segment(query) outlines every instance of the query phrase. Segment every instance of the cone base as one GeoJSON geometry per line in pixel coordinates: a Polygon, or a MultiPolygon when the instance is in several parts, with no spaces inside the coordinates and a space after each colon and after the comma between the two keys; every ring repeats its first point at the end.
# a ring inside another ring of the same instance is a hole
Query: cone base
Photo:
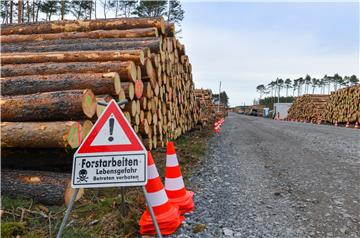
{"type": "Polygon", "coordinates": [[[194,207],[193,196],[195,194],[191,191],[189,191],[187,190],[185,195],[181,197],[177,198],[169,198],[170,203],[175,204],[173,205],[179,206],[179,210],[181,214],[184,214],[193,211],[194,207]]]}
{"type": "MultiPolygon", "coordinates": [[[[161,234],[165,235],[169,235],[175,232],[181,224],[184,219],[184,217],[180,216],[180,212],[178,208],[179,207],[172,206],[172,208],[168,211],[164,213],[159,215],[155,215],[156,217],[157,222],[161,231],[161,234]]],[[[141,217],[139,222],[140,228],[140,233],[141,235],[145,234],[149,234],[153,235],[156,234],[155,228],[152,221],[150,213],[146,210],[141,217]]]]}

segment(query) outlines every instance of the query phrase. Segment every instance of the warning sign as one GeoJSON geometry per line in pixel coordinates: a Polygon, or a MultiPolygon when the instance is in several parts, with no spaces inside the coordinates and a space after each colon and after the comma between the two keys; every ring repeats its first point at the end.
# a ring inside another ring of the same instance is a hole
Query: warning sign
{"type": "Polygon", "coordinates": [[[112,100],[101,115],[88,135],[74,155],[72,178],[72,187],[76,188],[87,187],[104,187],[127,186],[141,186],[146,184],[147,180],[147,152],[145,148],[127,120],[114,100],[112,100]]]}

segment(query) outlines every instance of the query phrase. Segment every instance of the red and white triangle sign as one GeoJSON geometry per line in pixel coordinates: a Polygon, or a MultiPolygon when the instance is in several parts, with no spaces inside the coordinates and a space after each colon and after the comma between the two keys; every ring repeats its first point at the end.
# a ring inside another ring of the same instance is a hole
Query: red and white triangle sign
{"type": "Polygon", "coordinates": [[[119,107],[116,103],[115,100],[111,100],[91,130],[88,135],[78,149],[76,153],[79,154],[107,153],[108,152],[132,152],[147,151],[129,123],[119,107]]]}
{"type": "Polygon", "coordinates": [[[74,155],[72,174],[72,187],[77,188],[107,187],[126,186],[144,186],[147,182],[147,151],[115,101],[111,100],[91,130],[74,155]]]}

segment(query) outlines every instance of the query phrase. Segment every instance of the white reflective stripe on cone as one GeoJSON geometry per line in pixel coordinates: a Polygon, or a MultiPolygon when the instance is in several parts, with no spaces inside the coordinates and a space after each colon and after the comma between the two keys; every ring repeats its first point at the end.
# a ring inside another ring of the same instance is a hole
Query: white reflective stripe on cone
{"type": "Polygon", "coordinates": [[[177,178],[165,178],[165,188],[166,190],[175,191],[179,190],[183,188],[184,188],[184,184],[182,176],[181,176],[177,178]]]}
{"type": "Polygon", "coordinates": [[[158,177],[159,175],[156,167],[155,164],[151,164],[153,165],[149,165],[148,168],[148,179],[152,179],[158,177]]]}
{"type": "Polygon", "coordinates": [[[174,155],[167,155],[166,160],[166,166],[168,167],[172,167],[180,165],[178,163],[178,162],[176,154],[172,154],[174,155]]]}
{"type": "Polygon", "coordinates": [[[150,205],[153,207],[159,206],[165,204],[168,200],[168,198],[166,193],[164,189],[161,190],[157,192],[149,193],[148,192],[148,197],[150,205]]]}

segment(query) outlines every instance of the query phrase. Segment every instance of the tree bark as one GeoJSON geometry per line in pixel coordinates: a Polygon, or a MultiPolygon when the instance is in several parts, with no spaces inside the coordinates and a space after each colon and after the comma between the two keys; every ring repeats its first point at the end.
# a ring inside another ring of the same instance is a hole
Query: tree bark
{"type": "Polygon", "coordinates": [[[145,60],[143,50],[126,50],[122,51],[85,51],[63,52],[55,52],[33,53],[7,53],[1,54],[1,64],[19,64],[34,63],[65,62],[94,62],[115,61],[133,61],[134,63],[143,65],[145,60]]]}
{"type": "Polygon", "coordinates": [[[42,75],[28,75],[11,77],[1,78],[0,84],[1,88],[1,94],[6,96],[33,94],[41,92],[47,92],[68,90],[81,89],[91,89],[94,94],[107,94],[118,95],[120,92],[120,77],[117,73],[112,72],[108,73],[96,73],[74,74],[64,74],[42,75]]]}
{"type": "Polygon", "coordinates": [[[1,143],[1,148],[10,148],[12,147],[23,148],[77,148],[80,144],[82,140],[81,127],[80,123],[72,121],[60,121],[58,122],[1,122],[1,132],[2,136],[1,143]]]}
{"type": "MultiPolygon", "coordinates": [[[[51,172],[35,171],[6,170],[2,170],[1,177],[2,184],[1,189],[1,194],[13,197],[21,197],[32,198],[41,203],[48,205],[61,205],[69,203],[74,190],[71,186],[70,174],[64,174],[51,172]]],[[[84,189],[80,189],[76,200],[80,199],[84,193],[84,189]]]]}
{"type": "Polygon", "coordinates": [[[165,23],[162,17],[150,18],[133,18],[125,18],[109,19],[87,20],[60,21],[48,22],[37,23],[31,24],[23,24],[17,25],[7,26],[2,29],[2,35],[19,34],[36,34],[49,33],[72,32],[78,32],[100,30],[122,30],[138,28],[143,28],[156,27],[162,34],[165,33],[165,23]]]}
{"type": "Polygon", "coordinates": [[[1,53],[27,52],[40,52],[63,51],[82,51],[91,50],[95,51],[104,50],[121,50],[140,49],[149,48],[152,53],[159,53],[161,50],[161,38],[154,39],[144,40],[140,38],[136,38],[138,40],[133,40],[134,38],[131,38],[123,40],[108,38],[104,39],[81,39],[71,40],[75,43],[69,43],[69,40],[64,40],[58,44],[54,44],[56,40],[52,41],[43,41],[39,46],[38,42],[23,44],[1,44],[1,53]],[[77,41],[76,43],[73,41],[77,41]]]}
{"type": "Polygon", "coordinates": [[[54,74],[77,73],[98,73],[115,72],[119,73],[121,80],[125,80],[135,81],[137,77],[137,73],[135,64],[131,61],[123,62],[109,61],[111,62],[80,62],[58,63],[48,63],[26,64],[22,64],[20,68],[19,65],[15,64],[7,65],[2,66],[1,75],[3,77],[7,77],[27,75],[47,75],[54,74]]]}
{"type": "Polygon", "coordinates": [[[89,39],[114,38],[140,38],[147,37],[145,38],[152,37],[158,37],[158,32],[156,28],[139,28],[141,29],[117,30],[101,30],[86,32],[67,32],[48,34],[38,34],[20,35],[22,34],[16,35],[2,35],[0,38],[2,43],[14,43],[42,41],[55,40],[78,39],[86,38],[89,39]]]}
{"type": "Polygon", "coordinates": [[[10,1],[10,24],[14,23],[13,22],[13,5],[14,7],[13,1],[10,1]]]}
{"type": "Polygon", "coordinates": [[[61,20],[64,20],[65,10],[65,0],[61,0],[61,20]]]}
{"type": "Polygon", "coordinates": [[[5,96],[0,99],[1,111],[1,119],[4,121],[46,121],[67,120],[82,119],[86,117],[92,118],[96,111],[96,102],[95,97],[91,90],[70,90],[68,91],[60,91],[14,96],[5,96]]]}
{"type": "MultiPolygon", "coordinates": [[[[23,18],[23,0],[18,0],[18,23],[22,23],[23,21],[22,22],[23,18]]],[[[3,32],[2,33],[3,35],[3,32]]]]}

